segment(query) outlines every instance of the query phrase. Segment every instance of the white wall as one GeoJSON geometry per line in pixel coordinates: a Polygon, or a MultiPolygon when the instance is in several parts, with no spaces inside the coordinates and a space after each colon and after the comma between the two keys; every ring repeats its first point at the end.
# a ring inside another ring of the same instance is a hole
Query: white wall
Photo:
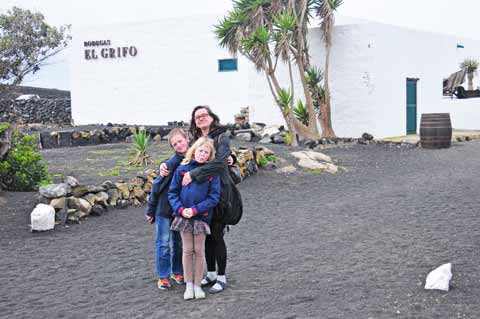
{"type": "MultiPolygon", "coordinates": [[[[210,15],[147,22],[105,26],[95,28],[74,30],[74,41],[72,51],[72,109],[76,124],[97,123],[162,124],[174,120],[187,120],[193,106],[208,103],[221,118],[223,123],[231,122],[240,108],[248,105],[252,108],[251,121],[272,124],[284,124],[281,114],[274,102],[263,73],[258,73],[247,59],[239,56],[239,72],[218,72],[217,59],[231,57],[227,52],[219,48],[212,32],[213,26],[220,17],[210,15]],[[135,58],[91,61],[84,60],[83,41],[110,39],[113,46],[134,45],[139,49],[135,58]]],[[[343,137],[357,137],[366,131],[377,137],[406,135],[406,77],[418,78],[417,129],[419,128],[421,113],[450,112],[454,128],[480,129],[480,99],[453,100],[442,97],[442,79],[459,69],[458,65],[466,57],[480,58],[480,42],[375,23],[362,23],[335,26],[330,67],[330,80],[333,126],[337,135],[343,137]],[[465,45],[465,49],[456,49],[457,43],[465,45]]],[[[323,68],[324,62],[324,48],[319,28],[312,28],[309,33],[312,63],[323,68]]],[[[278,73],[280,84],[285,87],[289,86],[287,67],[281,64],[278,73]]],[[[304,98],[295,64],[295,99],[304,98]]]]}
{"type": "MultiPolygon", "coordinates": [[[[480,129],[480,98],[463,100],[447,99],[442,96],[442,79],[459,70],[459,63],[468,57],[480,58],[480,41],[476,41],[437,34],[423,32],[377,23],[358,24],[339,26],[335,28],[330,68],[330,84],[332,96],[332,116],[333,126],[338,136],[359,136],[366,131],[377,137],[406,135],[406,78],[419,78],[417,85],[417,130],[419,129],[421,113],[447,112],[451,114],[452,123],[455,128],[480,129]],[[465,45],[465,49],[457,49],[457,43],[465,45]]],[[[311,48],[314,63],[323,67],[324,52],[319,28],[310,30],[311,48]]],[[[480,85],[477,79],[473,86],[480,85]]]]}
{"type": "Polygon", "coordinates": [[[140,23],[104,26],[94,28],[74,29],[74,41],[72,51],[72,113],[76,124],[98,123],[163,124],[173,120],[188,120],[193,107],[200,104],[210,105],[224,123],[233,122],[233,115],[239,112],[240,108],[247,105],[247,78],[248,74],[245,61],[239,58],[238,72],[218,72],[218,59],[231,57],[227,52],[219,48],[214,37],[212,25],[218,20],[218,16],[197,16],[195,17],[170,19],[140,23]],[[123,59],[111,59],[85,60],[83,41],[111,40],[112,47],[135,45],[138,50],[137,56],[123,59]]]}
{"type": "Polygon", "coordinates": [[[372,66],[372,70],[376,75],[376,84],[377,90],[374,98],[377,121],[382,122],[381,129],[377,134],[381,136],[402,135],[406,134],[406,78],[419,78],[417,85],[417,131],[420,127],[421,113],[434,113],[447,112],[451,114],[452,124],[455,128],[480,128],[480,124],[475,124],[480,118],[480,108],[474,108],[475,105],[480,105],[480,99],[457,100],[445,99],[442,94],[442,80],[454,72],[458,71],[460,62],[469,57],[480,58],[480,42],[436,34],[416,31],[382,24],[374,23],[360,26],[365,29],[365,33],[370,35],[368,39],[376,61],[372,66]],[[465,49],[457,49],[457,44],[463,44],[465,49]]]}

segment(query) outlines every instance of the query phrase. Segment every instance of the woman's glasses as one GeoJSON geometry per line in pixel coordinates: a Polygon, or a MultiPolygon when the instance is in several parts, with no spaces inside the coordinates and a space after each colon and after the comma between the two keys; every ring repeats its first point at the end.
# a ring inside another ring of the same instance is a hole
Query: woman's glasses
{"type": "Polygon", "coordinates": [[[211,115],[207,114],[209,113],[206,113],[202,114],[195,116],[195,120],[202,120],[211,115]]]}

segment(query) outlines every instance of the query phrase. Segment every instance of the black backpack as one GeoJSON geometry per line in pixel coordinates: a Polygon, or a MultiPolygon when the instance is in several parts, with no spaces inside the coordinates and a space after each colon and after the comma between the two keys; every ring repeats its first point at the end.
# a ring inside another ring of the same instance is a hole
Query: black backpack
{"type": "Polygon", "coordinates": [[[242,202],[241,195],[238,189],[230,178],[228,178],[228,182],[225,186],[222,182],[221,189],[221,194],[220,199],[218,204],[214,210],[214,214],[213,218],[218,221],[227,225],[236,225],[241,220],[243,213],[243,206],[242,202]]]}
{"type": "MultiPolygon", "coordinates": [[[[232,178],[229,173],[227,176],[226,181],[221,180],[221,193],[219,202],[214,211],[213,219],[227,225],[236,225],[241,220],[243,213],[243,207],[241,195],[232,178]]],[[[218,138],[218,144],[222,140],[220,135],[218,138]]]]}

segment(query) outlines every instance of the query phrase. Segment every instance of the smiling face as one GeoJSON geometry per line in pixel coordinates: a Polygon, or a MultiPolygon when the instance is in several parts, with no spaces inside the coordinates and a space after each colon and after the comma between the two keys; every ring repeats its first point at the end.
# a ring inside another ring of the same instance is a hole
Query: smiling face
{"type": "Polygon", "coordinates": [[[188,144],[188,140],[184,135],[180,134],[176,134],[170,139],[170,143],[175,152],[183,154],[187,151],[189,146],[188,144]]]}
{"type": "Polygon", "coordinates": [[[199,108],[194,114],[195,126],[201,130],[209,129],[213,121],[213,119],[210,115],[207,109],[203,108],[199,108]]]}
{"type": "Polygon", "coordinates": [[[195,160],[199,163],[206,163],[209,159],[211,152],[211,150],[209,146],[205,144],[201,145],[195,150],[194,156],[195,160]]]}

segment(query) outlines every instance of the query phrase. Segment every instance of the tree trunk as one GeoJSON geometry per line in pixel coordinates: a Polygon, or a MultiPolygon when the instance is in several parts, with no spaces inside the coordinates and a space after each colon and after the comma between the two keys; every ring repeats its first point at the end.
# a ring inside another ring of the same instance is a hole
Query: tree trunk
{"type": "MultiPolygon", "coordinates": [[[[280,110],[285,122],[287,125],[289,132],[291,136],[291,146],[298,146],[297,131],[295,127],[292,123],[293,123],[292,117],[294,117],[291,109],[287,110],[287,114],[282,110],[279,105],[280,110]]],[[[277,98],[280,87],[278,81],[273,73],[270,74],[266,73],[267,75],[267,79],[271,92],[275,99],[276,98],[277,98]],[[272,82],[275,87],[275,91],[273,89],[271,82],[272,82]],[[275,93],[276,90],[277,93],[275,93]]]]}
{"type": "Polygon", "coordinates": [[[9,128],[6,129],[6,131],[0,134],[0,161],[3,160],[6,155],[10,149],[11,147],[11,140],[13,132],[15,131],[16,125],[15,123],[11,123],[9,128]]]}
{"type": "Polygon", "coordinates": [[[309,114],[308,127],[312,132],[316,132],[318,135],[318,128],[313,104],[313,100],[310,93],[305,77],[305,71],[303,59],[301,56],[297,56],[296,59],[296,63],[299,69],[300,77],[305,97],[307,109],[309,114]]]}
{"type": "MultiPolygon", "coordinates": [[[[298,120],[293,115],[293,111],[291,117],[290,117],[282,111],[282,115],[283,115],[292,136],[292,141],[296,139],[296,133],[302,137],[310,139],[317,140],[320,138],[318,131],[314,132],[298,120]],[[292,124],[289,122],[292,121],[292,124]]],[[[272,82],[276,92],[279,93],[281,88],[278,81],[273,73],[268,75],[272,82]]]]}
{"type": "Polygon", "coordinates": [[[324,73],[324,85],[325,99],[325,103],[320,105],[320,112],[319,116],[322,129],[322,137],[333,138],[331,137],[336,137],[335,133],[332,126],[331,119],[331,106],[330,102],[329,81],[329,67],[330,47],[326,44],[325,49],[326,47],[326,53],[324,73]]]}
{"type": "Polygon", "coordinates": [[[473,78],[474,76],[473,72],[469,72],[467,75],[468,77],[468,90],[473,90],[473,78]]]}
{"type": "Polygon", "coordinates": [[[299,135],[305,138],[313,140],[318,140],[320,137],[317,131],[316,133],[315,133],[310,130],[310,129],[297,119],[294,116],[293,118],[293,123],[299,135]]]}

